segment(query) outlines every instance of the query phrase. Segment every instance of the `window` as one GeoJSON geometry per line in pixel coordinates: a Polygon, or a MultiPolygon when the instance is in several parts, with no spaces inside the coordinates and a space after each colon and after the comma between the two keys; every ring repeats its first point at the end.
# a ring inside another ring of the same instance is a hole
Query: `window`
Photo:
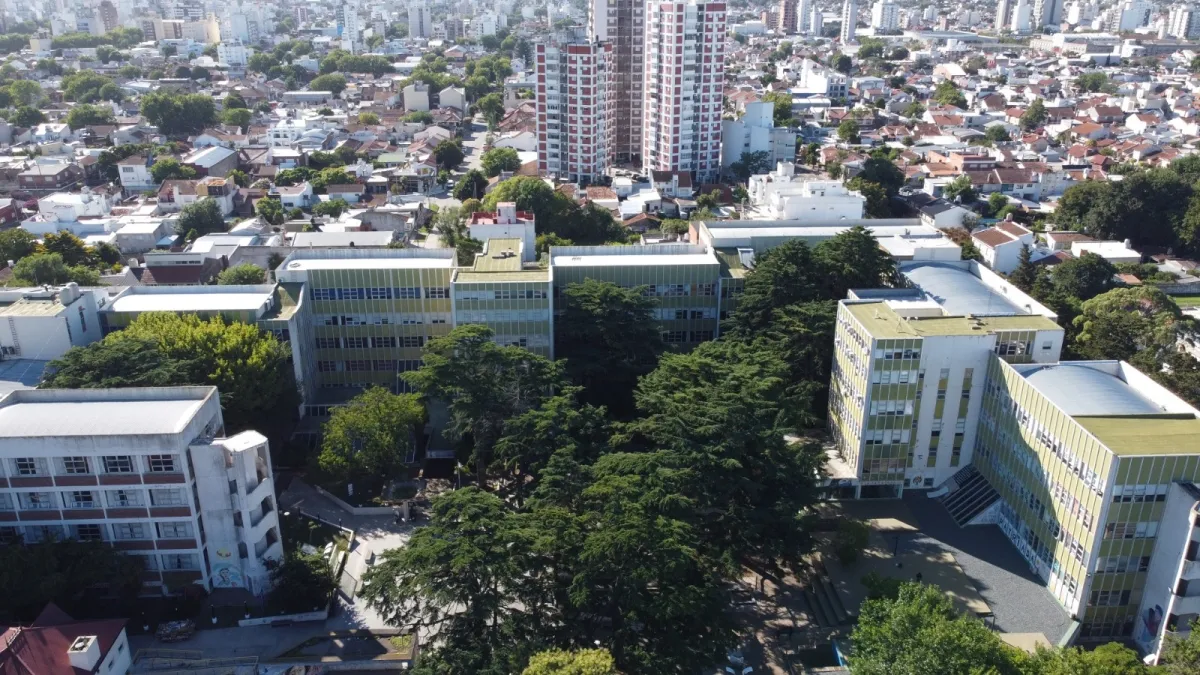
{"type": "Polygon", "coordinates": [[[19,494],[19,502],[22,509],[38,510],[55,508],[56,504],[53,494],[48,492],[27,492],[19,494]]]}
{"type": "Polygon", "coordinates": [[[192,531],[191,524],[185,521],[176,521],[174,522],[161,522],[156,525],[158,537],[164,539],[180,539],[192,537],[192,531]]]}
{"type": "Polygon", "coordinates": [[[402,288],[394,288],[395,298],[400,299],[419,299],[421,296],[421,289],[418,287],[406,287],[402,288]]]}
{"type": "Polygon", "coordinates": [[[404,336],[401,342],[401,346],[406,348],[419,347],[423,347],[425,342],[424,336],[404,336]]]}
{"type": "Polygon", "coordinates": [[[343,339],[345,348],[349,348],[360,349],[368,347],[368,338],[364,337],[347,337],[343,339]]]}
{"type": "Polygon", "coordinates": [[[171,473],[176,471],[176,460],[174,455],[148,455],[149,471],[153,473],[171,473]]]}
{"type": "Polygon", "coordinates": [[[67,503],[70,508],[81,508],[79,509],[93,508],[97,506],[97,499],[95,493],[88,491],[73,491],[66,494],[66,499],[67,503]]]}
{"type": "Polygon", "coordinates": [[[101,526],[97,524],[82,524],[73,526],[73,537],[81,541],[99,541],[103,540],[103,536],[101,526]]]}
{"type": "Polygon", "coordinates": [[[153,506],[177,506],[185,504],[182,489],[154,489],[150,490],[151,502],[153,506]]]}
{"type": "Polygon", "coordinates": [[[444,287],[425,288],[425,297],[431,299],[445,299],[450,297],[449,288],[444,287]]]}
{"type": "Polygon", "coordinates": [[[691,342],[700,342],[711,341],[713,338],[713,331],[709,330],[703,331],[692,331],[691,336],[691,342]]]}
{"type": "Polygon", "coordinates": [[[398,341],[394,335],[389,337],[378,337],[372,338],[372,346],[375,348],[396,348],[398,341]]]}
{"type": "Polygon", "coordinates": [[[63,465],[63,469],[66,474],[86,474],[90,473],[88,459],[85,457],[67,457],[62,459],[63,465]]]}
{"type": "Polygon", "coordinates": [[[0,511],[10,511],[14,509],[14,504],[11,493],[0,493],[0,511]]]}
{"type": "Polygon", "coordinates": [[[104,473],[134,473],[132,457],[126,456],[107,456],[103,458],[104,473]]]}
{"type": "Polygon", "coordinates": [[[317,368],[318,372],[334,372],[338,370],[337,366],[337,362],[331,361],[317,361],[317,368]]]}
{"type": "Polygon", "coordinates": [[[688,336],[686,331],[667,331],[662,333],[661,337],[664,342],[670,344],[678,344],[687,342],[687,338],[688,336]]]}
{"type": "Polygon", "coordinates": [[[316,338],[316,347],[322,349],[340,348],[340,343],[339,338],[316,338]]]}
{"type": "Polygon", "coordinates": [[[397,360],[374,360],[372,365],[374,371],[383,372],[393,372],[397,370],[398,363],[397,360]]]}
{"type": "Polygon", "coordinates": [[[14,462],[16,474],[20,476],[35,476],[41,473],[40,467],[41,463],[38,458],[16,458],[14,462]]]}
{"type": "Polygon", "coordinates": [[[361,360],[345,360],[344,365],[346,371],[354,372],[369,371],[371,368],[371,361],[363,359],[361,360]]]}
{"type": "Polygon", "coordinates": [[[115,507],[119,508],[126,507],[136,507],[144,505],[144,499],[143,492],[139,490],[109,490],[107,493],[108,503],[110,507],[115,507]]]}
{"type": "Polygon", "coordinates": [[[197,555],[193,554],[168,554],[162,556],[162,565],[164,570],[194,570],[199,568],[197,555]]]}

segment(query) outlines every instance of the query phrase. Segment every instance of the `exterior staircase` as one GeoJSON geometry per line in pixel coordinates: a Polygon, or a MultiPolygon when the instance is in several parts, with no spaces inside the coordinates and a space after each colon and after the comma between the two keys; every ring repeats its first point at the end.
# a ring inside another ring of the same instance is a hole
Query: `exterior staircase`
{"type": "Polygon", "coordinates": [[[939,499],[958,526],[963,527],[999,499],[999,495],[990,484],[971,464],[961,470],[951,479],[957,487],[939,499]]]}
{"type": "Polygon", "coordinates": [[[849,624],[852,618],[843,605],[837,591],[823,570],[818,570],[817,575],[813,577],[803,591],[804,602],[807,606],[807,613],[814,624],[824,628],[833,628],[849,624]]]}

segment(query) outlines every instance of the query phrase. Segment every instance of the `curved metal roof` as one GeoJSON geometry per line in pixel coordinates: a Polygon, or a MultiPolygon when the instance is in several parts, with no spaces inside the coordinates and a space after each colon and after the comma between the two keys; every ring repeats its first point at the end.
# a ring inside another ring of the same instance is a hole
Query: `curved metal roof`
{"type": "Polygon", "coordinates": [[[1086,365],[1057,364],[1042,368],[1025,375],[1026,380],[1051,401],[1071,416],[1145,415],[1165,412],[1163,408],[1145,397],[1120,377],[1086,365]]]}
{"type": "Polygon", "coordinates": [[[989,287],[967,269],[942,263],[931,263],[905,265],[903,272],[912,282],[934,298],[951,315],[961,316],[969,314],[984,315],[1021,315],[1031,313],[989,287]]]}

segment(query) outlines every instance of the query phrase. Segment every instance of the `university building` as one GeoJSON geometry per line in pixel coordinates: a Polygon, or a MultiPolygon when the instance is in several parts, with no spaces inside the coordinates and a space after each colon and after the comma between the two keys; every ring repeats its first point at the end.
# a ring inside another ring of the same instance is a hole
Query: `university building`
{"type": "Polygon", "coordinates": [[[975,262],[904,262],[900,267],[908,288],[854,291],[838,307],[828,422],[837,447],[828,460],[828,493],[841,498],[896,497],[911,489],[930,490],[960,526],[996,523],[1063,607],[1080,625],[1080,640],[1138,639],[1149,652],[1159,649],[1165,631],[1182,632],[1200,612],[1200,586],[1186,583],[1200,576],[1200,531],[1196,527],[1196,490],[1179,487],[1200,480],[1200,412],[1126,363],[1111,361],[1060,362],[1063,334],[1050,311],[975,262]]]}
{"type": "Polygon", "coordinates": [[[62,538],[107,542],[119,550],[142,558],[144,591],[176,591],[194,582],[212,588],[244,588],[258,594],[269,588],[269,564],[284,557],[267,439],[251,430],[226,438],[216,387],[168,387],[164,388],[16,390],[0,397],[0,540],[7,542],[19,536],[29,543],[62,538]]]}

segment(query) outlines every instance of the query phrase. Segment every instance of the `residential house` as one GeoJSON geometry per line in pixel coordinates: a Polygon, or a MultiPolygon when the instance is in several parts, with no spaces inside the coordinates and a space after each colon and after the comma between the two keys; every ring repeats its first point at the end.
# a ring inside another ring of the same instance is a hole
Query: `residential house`
{"type": "Polygon", "coordinates": [[[121,186],[128,193],[141,192],[154,189],[157,185],[152,176],[151,169],[153,162],[153,158],[145,153],[128,157],[117,162],[118,173],[121,186]]]}
{"type": "Polygon", "coordinates": [[[21,675],[27,673],[39,675],[76,675],[80,673],[97,673],[103,675],[126,675],[132,666],[132,650],[129,645],[125,619],[77,621],[51,602],[29,626],[0,626],[0,672],[21,675]]]}
{"type": "Polygon", "coordinates": [[[235,150],[219,145],[215,145],[198,149],[188,154],[181,159],[181,164],[190,167],[196,171],[198,177],[225,177],[238,166],[238,154],[235,150]]]}
{"type": "Polygon", "coordinates": [[[84,180],[84,171],[80,166],[70,163],[37,163],[26,169],[18,175],[18,184],[21,189],[37,194],[42,193],[62,191],[79,185],[84,180]]]}
{"type": "Polygon", "coordinates": [[[306,181],[298,185],[290,186],[277,186],[271,189],[270,194],[279,198],[283,207],[287,209],[299,208],[308,209],[317,202],[311,184],[306,181]]]}
{"type": "Polygon", "coordinates": [[[1033,233],[1021,225],[1010,220],[1005,220],[991,227],[972,233],[972,240],[982,257],[985,264],[994,271],[1004,274],[1010,273],[1018,267],[1021,250],[1034,245],[1033,233]]]}

